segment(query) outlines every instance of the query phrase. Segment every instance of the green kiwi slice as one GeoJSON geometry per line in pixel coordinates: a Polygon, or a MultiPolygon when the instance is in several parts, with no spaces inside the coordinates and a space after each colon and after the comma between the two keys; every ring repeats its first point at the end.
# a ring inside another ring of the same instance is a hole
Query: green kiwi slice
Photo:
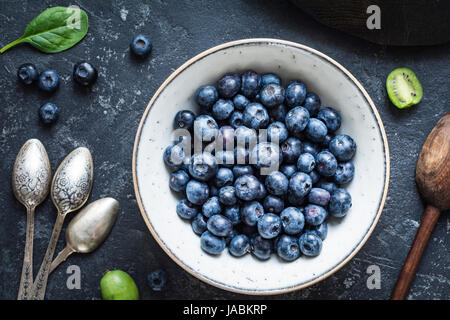
{"type": "Polygon", "coordinates": [[[386,86],[389,97],[392,103],[397,107],[401,109],[406,108],[419,103],[422,98],[423,94],[422,87],[417,77],[413,71],[407,68],[397,68],[390,73],[387,78],[386,82],[386,86]]]}

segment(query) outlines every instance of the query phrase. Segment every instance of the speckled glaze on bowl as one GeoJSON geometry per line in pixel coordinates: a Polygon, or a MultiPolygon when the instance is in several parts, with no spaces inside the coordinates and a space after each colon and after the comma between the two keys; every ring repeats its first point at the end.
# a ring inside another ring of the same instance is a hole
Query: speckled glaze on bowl
{"type": "Polygon", "coordinates": [[[381,119],[373,102],[360,83],[341,65],[329,57],[313,49],[296,43],[274,39],[246,39],[223,44],[205,51],[189,60],[170,75],[153,96],[144,113],[136,136],[133,155],[133,175],[136,198],[144,220],[153,236],[165,252],[186,271],[203,281],[225,290],[252,295],[277,294],[304,288],[320,281],[337,271],[357,253],[370,236],[381,214],[387,194],[389,181],[389,155],[387,139],[381,119]],[[283,262],[274,255],[267,261],[261,261],[250,255],[240,258],[234,258],[226,250],[218,256],[207,255],[200,247],[199,237],[193,233],[190,223],[179,218],[175,211],[178,196],[170,190],[168,184],[169,172],[163,163],[162,152],[173,140],[173,117],[179,109],[190,109],[195,112],[199,110],[194,100],[194,93],[200,85],[213,84],[226,72],[242,72],[251,68],[260,73],[274,72],[280,75],[284,82],[295,79],[303,80],[309,91],[316,92],[321,97],[322,105],[334,107],[341,112],[343,124],[339,132],[349,134],[356,140],[358,147],[354,161],[356,172],[354,179],[347,187],[353,198],[353,206],[344,219],[330,219],[328,237],[324,242],[321,254],[314,258],[301,257],[292,263],[283,262]]]}

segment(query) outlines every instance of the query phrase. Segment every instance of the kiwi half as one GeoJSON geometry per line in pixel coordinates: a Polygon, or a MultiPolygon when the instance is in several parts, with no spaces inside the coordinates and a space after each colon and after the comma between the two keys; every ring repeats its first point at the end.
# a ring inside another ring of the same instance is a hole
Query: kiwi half
{"type": "Polygon", "coordinates": [[[390,73],[387,78],[386,82],[386,86],[389,97],[392,103],[397,107],[401,109],[406,108],[419,103],[422,98],[423,94],[422,87],[417,77],[413,71],[407,68],[397,68],[390,73]]]}

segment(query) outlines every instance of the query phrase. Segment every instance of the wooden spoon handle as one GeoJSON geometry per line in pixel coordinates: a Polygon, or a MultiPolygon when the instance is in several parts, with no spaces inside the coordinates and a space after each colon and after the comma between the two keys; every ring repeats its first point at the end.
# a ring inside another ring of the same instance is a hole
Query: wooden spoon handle
{"type": "Polygon", "coordinates": [[[414,277],[417,268],[421,258],[440,214],[440,211],[436,208],[428,204],[413,243],[398,279],[392,293],[391,298],[393,300],[402,300],[405,298],[411,282],[414,277]]]}

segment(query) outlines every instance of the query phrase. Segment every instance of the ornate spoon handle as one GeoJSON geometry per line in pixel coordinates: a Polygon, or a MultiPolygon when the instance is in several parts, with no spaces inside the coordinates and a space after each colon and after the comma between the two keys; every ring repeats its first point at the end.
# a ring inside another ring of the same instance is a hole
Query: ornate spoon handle
{"type": "Polygon", "coordinates": [[[66,260],[68,256],[75,252],[74,250],[67,246],[61,251],[60,251],[56,258],[52,261],[50,269],[49,274],[53,272],[59,265],[60,264],[66,260]]]}
{"type": "Polygon", "coordinates": [[[34,227],[34,213],[35,207],[27,207],[26,235],[26,239],[22,271],[18,295],[18,300],[27,300],[30,298],[31,288],[33,284],[33,249],[34,227]]]}
{"type": "Polygon", "coordinates": [[[43,261],[37,276],[33,285],[31,299],[36,300],[44,300],[45,294],[50,268],[54,254],[57,243],[62,227],[66,214],[62,214],[58,212],[57,218],[55,223],[50,241],[43,261]]]}

